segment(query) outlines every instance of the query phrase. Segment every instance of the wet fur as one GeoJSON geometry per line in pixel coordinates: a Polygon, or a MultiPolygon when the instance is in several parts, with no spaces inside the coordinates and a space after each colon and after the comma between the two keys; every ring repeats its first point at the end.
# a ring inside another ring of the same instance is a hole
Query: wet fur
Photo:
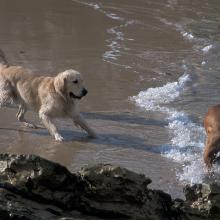
{"type": "Polygon", "coordinates": [[[27,126],[32,128],[36,128],[36,126],[26,120],[24,116],[27,110],[32,110],[36,112],[44,125],[49,131],[52,136],[58,141],[62,141],[63,137],[59,133],[53,121],[54,118],[65,117],[71,118],[76,125],[78,125],[86,131],[90,137],[95,137],[95,133],[88,125],[80,114],[78,104],[79,99],[83,97],[87,93],[85,87],[84,87],[82,78],[79,72],[71,69],[58,74],[56,77],[34,76],[30,71],[20,66],[9,66],[3,52],[0,49],[0,106],[3,106],[14,103],[20,107],[17,113],[17,119],[22,122],[27,126]],[[74,94],[77,98],[73,98],[70,94],[74,94]],[[73,82],[77,80],[77,84],[73,82]]]}
{"type": "Polygon", "coordinates": [[[220,105],[215,105],[217,106],[210,107],[204,119],[204,125],[207,136],[206,141],[204,153],[204,161],[209,171],[210,171],[215,161],[217,155],[220,150],[220,105]]]}

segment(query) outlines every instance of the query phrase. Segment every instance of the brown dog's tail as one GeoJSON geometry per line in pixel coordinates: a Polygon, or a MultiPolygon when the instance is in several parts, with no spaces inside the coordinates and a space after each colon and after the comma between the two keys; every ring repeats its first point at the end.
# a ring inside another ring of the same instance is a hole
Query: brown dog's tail
{"type": "Polygon", "coordinates": [[[9,64],[3,51],[0,49],[0,68],[8,67],[9,65],[9,64]]]}

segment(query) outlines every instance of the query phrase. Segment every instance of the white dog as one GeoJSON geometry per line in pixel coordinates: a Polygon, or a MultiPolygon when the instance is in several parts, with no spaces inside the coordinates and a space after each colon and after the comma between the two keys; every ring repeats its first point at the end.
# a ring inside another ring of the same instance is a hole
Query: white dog
{"type": "Polygon", "coordinates": [[[63,117],[70,117],[76,125],[78,125],[87,132],[90,137],[95,137],[95,133],[88,125],[79,112],[78,101],[88,93],[84,86],[82,77],[80,73],[74,70],[70,69],[58,74],[56,77],[35,76],[26,69],[20,66],[9,66],[3,52],[0,49],[0,106],[3,106],[9,103],[14,103],[18,105],[19,109],[17,115],[18,120],[27,126],[33,128],[37,127],[33,124],[29,123],[24,117],[25,112],[30,109],[37,112],[44,125],[49,131],[52,136],[58,141],[62,141],[63,137],[59,133],[53,121],[54,118],[63,117]]]}

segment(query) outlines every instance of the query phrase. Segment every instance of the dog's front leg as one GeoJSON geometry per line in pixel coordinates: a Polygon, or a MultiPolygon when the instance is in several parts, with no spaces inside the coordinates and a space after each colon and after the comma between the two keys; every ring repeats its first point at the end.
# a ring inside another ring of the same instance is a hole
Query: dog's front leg
{"type": "Polygon", "coordinates": [[[84,119],[80,114],[76,114],[78,115],[74,115],[72,119],[73,119],[73,122],[77,125],[78,125],[88,133],[89,137],[94,138],[96,137],[96,135],[94,131],[92,130],[84,119]]]}
{"type": "Polygon", "coordinates": [[[64,139],[58,132],[58,131],[55,125],[52,123],[51,118],[44,113],[39,113],[39,116],[42,121],[44,125],[49,131],[52,136],[54,136],[55,140],[58,141],[63,141],[64,139]]]}

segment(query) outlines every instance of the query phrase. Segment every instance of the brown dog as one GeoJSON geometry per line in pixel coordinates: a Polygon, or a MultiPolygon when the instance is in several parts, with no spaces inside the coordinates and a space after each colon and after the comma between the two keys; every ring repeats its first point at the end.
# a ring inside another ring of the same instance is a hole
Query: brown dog
{"type": "Polygon", "coordinates": [[[209,171],[211,170],[213,163],[216,158],[217,153],[220,151],[220,105],[215,105],[217,106],[210,107],[204,119],[204,125],[206,132],[207,136],[205,148],[204,153],[204,161],[209,171]]]}

